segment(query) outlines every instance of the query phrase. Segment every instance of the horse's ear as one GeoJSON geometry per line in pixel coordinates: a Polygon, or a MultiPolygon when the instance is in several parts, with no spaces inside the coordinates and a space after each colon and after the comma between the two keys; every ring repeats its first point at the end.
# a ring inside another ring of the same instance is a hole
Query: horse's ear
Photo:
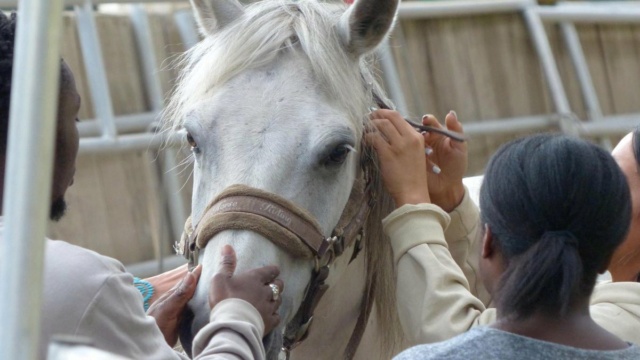
{"type": "Polygon", "coordinates": [[[393,26],[396,16],[399,0],[357,0],[343,15],[340,21],[339,27],[340,35],[348,51],[357,56],[359,56],[371,51],[379,45],[393,26]]]}
{"type": "Polygon", "coordinates": [[[237,0],[190,0],[193,8],[196,21],[203,36],[211,35],[223,28],[237,19],[242,16],[244,12],[243,7],[237,0]]]}

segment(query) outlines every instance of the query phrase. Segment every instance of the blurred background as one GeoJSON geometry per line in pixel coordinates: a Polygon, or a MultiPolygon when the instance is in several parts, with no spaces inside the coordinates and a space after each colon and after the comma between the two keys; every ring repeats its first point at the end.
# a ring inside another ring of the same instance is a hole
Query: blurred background
{"type": "MultiPolygon", "coordinates": [[[[640,1],[431,0],[402,2],[396,28],[387,44],[379,50],[379,75],[386,85],[390,97],[407,117],[419,118],[429,112],[442,120],[449,110],[455,110],[471,136],[469,175],[481,175],[489,157],[503,143],[518,136],[543,131],[562,131],[590,139],[609,149],[640,120],[640,1]]],[[[83,103],[80,115],[81,149],[74,186],[68,191],[69,214],[59,223],[51,224],[49,235],[121,260],[136,275],[147,276],[173,267],[184,261],[173,255],[172,245],[178,240],[186,217],[190,211],[191,187],[189,165],[184,163],[187,152],[178,148],[163,148],[161,139],[154,134],[159,116],[177,73],[171,60],[199,40],[187,1],[167,0],[162,2],[119,0],[67,0],[68,8],[64,20],[62,55],[74,72],[83,103]]],[[[15,8],[16,0],[0,0],[0,7],[7,11],[15,8]]]]}

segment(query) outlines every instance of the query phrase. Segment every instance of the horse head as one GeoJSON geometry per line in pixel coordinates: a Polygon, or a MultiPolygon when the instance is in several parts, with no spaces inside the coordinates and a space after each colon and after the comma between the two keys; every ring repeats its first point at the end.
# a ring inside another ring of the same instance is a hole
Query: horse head
{"type": "MultiPolygon", "coordinates": [[[[274,233],[255,231],[259,227],[223,226],[202,242],[197,257],[203,267],[202,280],[190,305],[195,315],[190,329],[193,335],[209,321],[208,281],[218,270],[221,246],[228,244],[236,249],[238,260],[237,272],[272,264],[279,265],[285,286],[280,312],[282,323],[264,342],[270,358],[275,357],[282,348],[284,331],[296,333],[305,322],[295,324],[294,318],[309,291],[309,284],[318,274],[319,264],[326,260],[327,247],[332,258],[327,264],[332,275],[326,281],[329,286],[343,275],[358,245],[350,241],[344,244],[347,255],[336,261],[335,229],[342,220],[350,198],[354,200],[353,189],[375,166],[362,164],[370,152],[362,143],[369,110],[374,104],[373,94],[383,94],[373,76],[371,53],[384,39],[394,23],[399,0],[359,0],[352,6],[308,0],[266,0],[244,7],[235,0],[192,0],[197,22],[204,39],[182,57],[182,72],[165,116],[174,130],[183,132],[191,147],[194,164],[194,183],[191,220],[194,227],[203,222],[211,208],[211,202],[235,188],[233,195],[252,194],[272,194],[287,209],[300,215],[322,236],[324,250],[302,248],[294,251],[286,236],[279,237],[278,225],[274,233]]],[[[393,303],[392,280],[379,269],[391,269],[389,247],[384,241],[371,245],[364,245],[363,283],[346,291],[356,292],[354,309],[384,296],[388,305],[393,303]]],[[[379,197],[369,205],[370,227],[375,227],[380,221],[387,203],[377,178],[374,174],[365,184],[379,197]]],[[[392,319],[396,309],[378,305],[376,311],[384,319],[392,319]]],[[[182,342],[189,343],[187,333],[182,342]]]]}

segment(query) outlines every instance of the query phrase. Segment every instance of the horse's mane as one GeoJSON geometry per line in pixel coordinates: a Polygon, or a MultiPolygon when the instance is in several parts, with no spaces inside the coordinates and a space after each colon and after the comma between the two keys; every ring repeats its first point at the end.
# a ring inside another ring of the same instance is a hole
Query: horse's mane
{"type": "MultiPolygon", "coordinates": [[[[346,51],[337,29],[340,17],[347,8],[344,4],[320,2],[316,0],[271,0],[257,2],[245,7],[245,14],[234,22],[214,35],[209,36],[179,58],[177,65],[182,69],[173,95],[164,115],[165,130],[177,130],[181,128],[190,105],[209,97],[233,77],[246,70],[259,68],[274,62],[282,51],[293,51],[307,58],[316,80],[321,85],[325,95],[337,106],[347,114],[359,137],[363,133],[365,124],[364,116],[374,105],[372,91],[383,94],[373,74],[373,55],[363,56],[357,64],[352,54],[346,51]]],[[[365,247],[367,276],[367,288],[373,286],[378,326],[384,331],[384,336],[379,342],[382,351],[393,351],[402,336],[396,308],[395,287],[395,272],[390,244],[383,231],[381,221],[393,208],[393,204],[383,187],[375,161],[371,168],[377,200],[366,223],[367,238],[365,247]]],[[[366,151],[362,156],[374,156],[373,151],[366,151]]]]}
{"type": "Polygon", "coordinates": [[[388,351],[385,358],[390,358],[401,343],[403,336],[397,310],[396,287],[396,271],[392,256],[393,252],[390,244],[390,240],[383,231],[382,219],[392,212],[395,207],[393,200],[384,187],[379,171],[377,157],[372,148],[366,148],[364,156],[372,157],[371,168],[367,170],[373,175],[373,191],[376,195],[376,199],[365,225],[366,241],[365,247],[367,287],[374,286],[374,298],[378,325],[384,335],[380,342],[380,348],[383,354],[388,351]]]}

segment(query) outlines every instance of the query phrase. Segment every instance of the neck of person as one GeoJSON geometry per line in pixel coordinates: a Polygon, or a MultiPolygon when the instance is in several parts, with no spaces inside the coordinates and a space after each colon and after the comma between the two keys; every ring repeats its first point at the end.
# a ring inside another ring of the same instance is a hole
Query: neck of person
{"type": "Polygon", "coordinates": [[[561,316],[541,311],[536,311],[532,315],[522,318],[502,316],[499,308],[497,309],[498,319],[491,327],[500,330],[522,336],[544,341],[583,349],[596,350],[617,350],[627,348],[629,345],[601,327],[591,318],[589,307],[589,296],[574,303],[565,315],[561,316]]]}

